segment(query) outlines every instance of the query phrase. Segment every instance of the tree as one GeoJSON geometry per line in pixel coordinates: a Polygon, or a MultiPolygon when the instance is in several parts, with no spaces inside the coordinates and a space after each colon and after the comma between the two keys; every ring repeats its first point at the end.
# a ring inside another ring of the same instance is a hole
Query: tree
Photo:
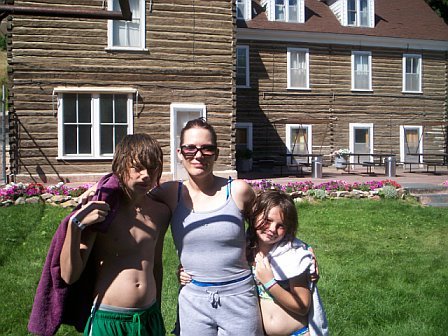
{"type": "Polygon", "coordinates": [[[447,23],[448,25],[448,0],[425,0],[428,5],[430,5],[437,14],[444,19],[445,23],[447,23]]]}

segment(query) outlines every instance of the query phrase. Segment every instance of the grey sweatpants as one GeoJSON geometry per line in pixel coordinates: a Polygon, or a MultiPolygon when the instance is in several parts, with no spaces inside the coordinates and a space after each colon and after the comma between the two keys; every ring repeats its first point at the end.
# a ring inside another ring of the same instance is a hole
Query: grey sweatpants
{"type": "Polygon", "coordinates": [[[251,277],[238,283],[222,286],[201,287],[191,283],[183,287],[179,295],[179,310],[180,336],[234,336],[238,335],[251,336],[256,336],[263,335],[263,331],[260,311],[257,294],[254,284],[253,278],[251,277]]]}

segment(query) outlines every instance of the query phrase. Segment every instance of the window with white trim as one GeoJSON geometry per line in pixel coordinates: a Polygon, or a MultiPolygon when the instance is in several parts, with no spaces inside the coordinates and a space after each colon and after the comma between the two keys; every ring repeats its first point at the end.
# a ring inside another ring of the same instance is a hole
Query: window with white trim
{"type": "Polygon", "coordinates": [[[401,162],[416,163],[420,162],[419,156],[414,154],[419,154],[423,153],[423,127],[418,125],[414,126],[402,125],[400,128],[400,158],[401,162]]]}
{"type": "Polygon", "coordinates": [[[246,20],[250,20],[251,18],[251,5],[252,1],[250,0],[236,0],[236,17],[237,19],[246,20]]]}
{"type": "Polygon", "coordinates": [[[249,46],[244,46],[240,45],[242,46],[237,46],[236,51],[236,83],[237,87],[250,87],[249,56],[249,46]]]}
{"type": "MultiPolygon", "coordinates": [[[[113,49],[138,50],[144,50],[146,46],[145,43],[145,0],[129,0],[129,4],[132,15],[132,21],[118,20],[108,20],[108,48],[113,49]]],[[[119,0],[108,0],[109,10],[120,11],[119,0]]]]}
{"type": "Polygon", "coordinates": [[[108,93],[68,92],[60,92],[58,95],[58,154],[59,158],[68,159],[97,159],[112,158],[114,153],[115,147],[124,136],[132,133],[133,127],[132,113],[133,107],[133,93],[108,93]]]}
{"type": "Polygon", "coordinates": [[[266,7],[266,11],[269,21],[279,21],[288,22],[305,23],[305,0],[265,0],[260,3],[266,7]]]}
{"type": "Polygon", "coordinates": [[[422,56],[415,54],[403,54],[403,92],[422,92],[421,84],[422,80],[422,56]]]}
{"type": "MultiPolygon", "coordinates": [[[[286,138],[287,154],[312,154],[312,125],[302,124],[286,124],[286,138]]],[[[302,158],[292,156],[287,159],[287,164],[308,163],[308,158],[306,157],[302,158]]]]}
{"type": "Polygon", "coordinates": [[[352,90],[368,91],[372,90],[372,85],[371,80],[372,76],[371,71],[371,52],[357,51],[352,51],[352,90]]]}
{"type": "Polygon", "coordinates": [[[373,0],[347,0],[347,26],[368,27],[373,27],[374,14],[373,11],[374,5],[373,0]]]}
{"type": "Polygon", "coordinates": [[[288,48],[287,53],[287,87],[291,89],[309,89],[309,49],[292,48],[288,48]]]}

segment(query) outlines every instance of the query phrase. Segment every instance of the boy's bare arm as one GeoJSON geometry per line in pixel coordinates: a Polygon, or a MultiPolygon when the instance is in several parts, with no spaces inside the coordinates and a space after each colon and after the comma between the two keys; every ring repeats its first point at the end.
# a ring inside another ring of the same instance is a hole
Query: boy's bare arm
{"type": "Polygon", "coordinates": [[[109,210],[109,205],[101,201],[90,202],[85,205],[70,218],[60,257],[61,273],[61,277],[67,284],[71,284],[78,280],[85,267],[96,238],[96,233],[89,229],[88,226],[100,222],[104,220],[109,210]]]}

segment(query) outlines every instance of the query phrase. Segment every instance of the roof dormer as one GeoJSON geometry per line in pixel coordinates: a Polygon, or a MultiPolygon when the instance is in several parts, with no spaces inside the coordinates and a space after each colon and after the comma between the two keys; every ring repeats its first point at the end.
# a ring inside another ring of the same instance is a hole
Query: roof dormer
{"type": "Polygon", "coordinates": [[[364,27],[374,28],[375,19],[374,0],[327,0],[326,2],[329,6],[332,11],[338,19],[343,26],[364,27]]]}
{"type": "Polygon", "coordinates": [[[261,5],[266,8],[266,13],[269,21],[279,21],[288,22],[305,23],[305,0],[262,0],[261,5]]]}
{"type": "Polygon", "coordinates": [[[251,20],[251,5],[252,1],[250,0],[236,0],[236,16],[237,20],[251,20]]]}

